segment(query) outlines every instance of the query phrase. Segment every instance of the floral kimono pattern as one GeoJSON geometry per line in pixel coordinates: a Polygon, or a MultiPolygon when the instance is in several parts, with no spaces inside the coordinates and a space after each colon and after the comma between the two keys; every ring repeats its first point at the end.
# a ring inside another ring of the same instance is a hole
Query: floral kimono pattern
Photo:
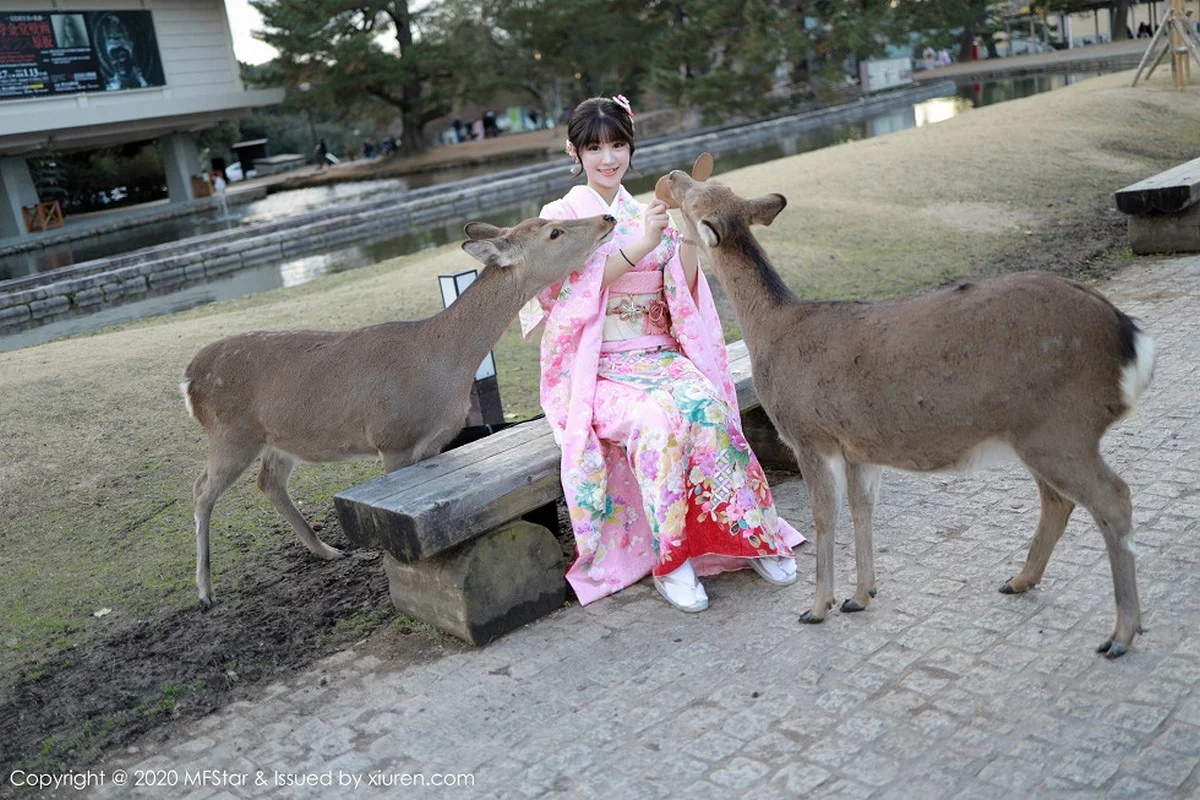
{"type": "Polygon", "coordinates": [[[584,605],[634,583],[649,574],[667,575],[689,558],[700,576],[747,566],[745,558],[792,554],[790,548],[804,541],[798,532],[777,516],[766,478],[743,435],[719,321],[703,271],[697,275],[695,290],[689,292],[678,253],[679,232],[669,225],[659,245],[635,269],[662,269],[669,330],[677,347],[600,353],[609,289],[601,289],[605,260],[616,249],[641,238],[644,208],[622,187],[611,208],[589,187],[579,186],[541,210],[541,218],[566,220],[611,212],[618,220],[612,239],[599,247],[580,270],[542,292],[521,311],[522,330],[527,336],[541,322],[546,323],[541,342],[541,403],[563,453],[561,478],[577,544],[577,558],[566,577],[584,605]]]}

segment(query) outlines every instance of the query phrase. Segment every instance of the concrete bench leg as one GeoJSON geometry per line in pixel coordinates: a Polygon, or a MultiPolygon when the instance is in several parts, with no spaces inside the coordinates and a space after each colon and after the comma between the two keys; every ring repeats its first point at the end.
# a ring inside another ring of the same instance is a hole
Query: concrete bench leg
{"type": "Polygon", "coordinates": [[[481,645],[561,607],[565,599],[565,583],[561,546],[546,528],[518,519],[473,539],[449,551],[419,562],[404,564],[385,552],[384,565],[389,581],[391,599],[398,610],[475,645],[481,645]]]}
{"type": "Polygon", "coordinates": [[[1135,254],[1143,254],[1181,252],[1200,252],[1200,202],[1180,212],[1153,214],[1139,214],[1131,216],[1128,223],[1128,232],[1131,248],[1135,254]]]}

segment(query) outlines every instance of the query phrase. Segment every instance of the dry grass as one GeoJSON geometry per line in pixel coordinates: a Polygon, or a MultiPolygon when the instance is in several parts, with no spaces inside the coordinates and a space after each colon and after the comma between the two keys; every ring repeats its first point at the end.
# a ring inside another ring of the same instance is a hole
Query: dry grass
{"type": "MultiPolygon", "coordinates": [[[[348,328],[390,319],[422,317],[441,307],[433,276],[475,263],[454,247],[445,247],[307,284],[139,323],[101,334],[0,354],[0,648],[19,657],[5,660],[0,687],[31,660],[154,608],[194,603],[190,486],[205,457],[201,430],[185,413],[176,388],[181,371],[201,345],[230,333],[260,328],[348,328]],[[99,608],[113,609],[102,621],[91,615],[99,608]]],[[[1130,91],[1128,73],[973,112],[937,125],[844,145],[719,176],[742,194],[781,192],[791,205],[760,237],[792,287],[804,295],[826,298],[876,298],[906,294],[1002,263],[1014,265],[1055,230],[1068,230],[1110,207],[1112,190],[1200,153],[1200,89],[1176,94],[1164,82],[1130,91]]],[[[248,474],[223,498],[214,515],[214,569],[219,593],[234,589],[221,579],[284,532],[248,474]]],[[[536,346],[520,342],[514,325],[496,349],[507,409],[525,416],[536,411],[536,346]]],[[[332,493],[378,473],[377,465],[359,464],[300,467],[292,483],[304,507],[327,513],[332,493]]]]}

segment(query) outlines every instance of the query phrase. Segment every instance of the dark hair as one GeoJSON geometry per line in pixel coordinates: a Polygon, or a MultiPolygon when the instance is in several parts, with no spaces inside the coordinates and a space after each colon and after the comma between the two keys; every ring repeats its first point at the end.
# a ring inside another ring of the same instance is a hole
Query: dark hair
{"type": "Polygon", "coordinates": [[[630,169],[633,170],[632,160],[636,147],[632,117],[627,111],[610,98],[602,97],[593,97],[582,102],[574,109],[567,123],[567,138],[579,154],[589,145],[611,142],[623,142],[628,145],[630,152],[630,169]]]}

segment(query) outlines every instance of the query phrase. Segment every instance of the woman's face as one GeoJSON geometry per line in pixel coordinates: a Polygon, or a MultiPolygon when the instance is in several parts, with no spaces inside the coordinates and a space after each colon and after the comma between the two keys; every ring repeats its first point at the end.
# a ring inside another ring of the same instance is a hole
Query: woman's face
{"type": "Polygon", "coordinates": [[[616,192],[630,164],[630,148],[624,140],[586,145],[580,154],[581,162],[587,178],[588,185],[606,197],[616,192]]]}

